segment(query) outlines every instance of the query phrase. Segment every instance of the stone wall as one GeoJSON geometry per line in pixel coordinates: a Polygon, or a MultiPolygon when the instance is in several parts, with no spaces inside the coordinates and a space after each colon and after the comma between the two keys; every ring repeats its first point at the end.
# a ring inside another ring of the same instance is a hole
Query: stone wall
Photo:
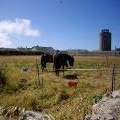
{"type": "Polygon", "coordinates": [[[85,120],[120,120],[120,90],[116,90],[118,91],[115,91],[111,94],[108,96],[109,95],[104,95],[102,98],[102,100],[98,102],[99,103],[93,105],[92,108],[92,115],[87,115],[85,118],[85,120]]]}

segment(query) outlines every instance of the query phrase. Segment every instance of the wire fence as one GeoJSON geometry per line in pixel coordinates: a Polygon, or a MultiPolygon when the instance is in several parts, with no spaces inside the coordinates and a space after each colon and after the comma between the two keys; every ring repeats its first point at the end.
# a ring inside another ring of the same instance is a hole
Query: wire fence
{"type": "MultiPolygon", "coordinates": [[[[3,64],[2,62],[1,65],[2,66],[5,68],[10,70],[10,68],[15,67],[16,67],[16,71],[20,71],[24,73],[28,73],[30,70],[31,72],[34,71],[34,74],[37,74],[33,76],[36,76],[36,83],[39,87],[41,78],[40,74],[41,76],[42,74],[41,67],[40,63],[36,60],[36,63],[32,64],[25,64],[27,63],[22,64],[18,63],[12,63],[6,62],[3,64]]],[[[118,80],[118,77],[116,77],[118,74],[120,74],[120,68],[117,68],[114,63],[113,67],[109,68],[108,67],[106,68],[90,68],[86,69],[88,68],[81,69],[83,68],[68,69],[60,69],[60,71],[77,71],[75,72],[80,71],[86,71],[84,72],[88,71],[92,71],[91,72],[95,71],[100,72],[100,71],[105,72],[109,72],[107,71],[111,72],[111,91],[115,90],[115,79],[117,78],[118,80]]],[[[46,71],[50,72],[54,72],[55,71],[51,68],[46,68],[46,71]]]]}
{"type": "MultiPolygon", "coordinates": [[[[95,72],[100,73],[96,75],[96,78],[94,76],[94,79],[100,79],[98,80],[103,79],[108,79],[110,83],[109,82],[110,86],[109,85],[110,89],[110,92],[112,92],[116,89],[117,85],[118,87],[120,87],[120,85],[117,84],[120,80],[119,81],[120,75],[120,68],[116,68],[118,67],[114,64],[113,65],[111,68],[106,67],[108,68],[93,68],[95,69],[91,68],[87,69],[88,68],[82,69],[78,68],[72,69],[60,69],[60,71],[63,71],[70,72],[69,74],[73,72],[78,72],[76,73],[80,74],[81,78],[82,78],[84,74],[81,73],[86,72],[88,72],[87,76],[84,77],[87,77],[89,80],[89,76],[88,74],[95,74],[97,73],[95,72]],[[102,76],[105,75],[107,76],[102,76]],[[101,73],[102,71],[102,75],[101,73]]],[[[25,75],[22,77],[26,77],[28,75],[32,76],[30,77],[35,77],[35,82],[38,87],[39,87],[41,84],[44,88],[42,80],[42,75],[45,74],[47,75],[47,72],[43,72],[42,74],[41,66],[37,60],[36,61],[34,64],[29,64],[23,63],[25,64],[13,63],[9,63],[5,62],[4,65],[2,62],[1,66],[2,66],[9,70],[10,72],[12,67],[15,67],[15,71],[19,72],[23,74],[25,75]]],[[[67,118],[69,118],[69,117],[72,113],[76,111],[76,109],[81,109],[78,107],[80,107],[82,103],[80,102],[81,103],[77,104],[77,107],[73,109],[68,112],[67,118]]],[[[50,68],[45,69],[49,72],[53,72],[55,71],[51,68],[50,68]]],[[[81,101],[84,101],[81,99],[84,99],[80,97],[81,101]]],[[[48,75],[48,80],[49,78],[49,73],[48,75]]],[[[12,72],[14,72],[13,70],[12,72]]],[[[80,94],[81,96],[81,93],[80,94]]]]}

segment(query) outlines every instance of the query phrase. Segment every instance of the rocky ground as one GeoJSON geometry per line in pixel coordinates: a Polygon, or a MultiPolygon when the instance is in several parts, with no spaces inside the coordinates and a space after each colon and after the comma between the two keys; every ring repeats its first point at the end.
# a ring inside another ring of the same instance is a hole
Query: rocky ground
{"type": "Polygon", "coordinates": [[[53,116],[51,115],[46,114],[41,112],[29,111],[24,111],[26,110],[18,107],[13,107],[5,108],[1,107],[0,110],[0,120],[8,120],[8,119],[12,120],[12,117],[13,119],[16,115],[16,119],[21,120],[55,120],[53,116]]]}
{"type": "Polygon", "coordinates": [[[98,103],[93,105],[92,108],[92,115],[87,115],[85,119],[86,120],[120,120],[120,90],[116,90],[118,91],[115,91],[111,94],[107,95],[109,94],[105,94],[102,98],[103,99],[98,102],[98,103]]]}
{"type": "MultiPolygon", "coordinates": [[[[87,115],[85,118],[85,120],[120,120],[120,90],[117,90],[110,94],[107,94],[103,95],[102,99],[97,103],[92,106],[92,113],[91,115],[87,115]]],[[[44,113],[31,111],[27,111],[21,108],[17,107],[12,107],[6,108],[0,107],[0,120],[6,120],[5,118],[12,118],[14,116],[18,116],[18,119],[21,120],[56,120],[50,115],[48,115],[44,113]],[[4,117],[3,116],[4,114],[4,117]]]]}

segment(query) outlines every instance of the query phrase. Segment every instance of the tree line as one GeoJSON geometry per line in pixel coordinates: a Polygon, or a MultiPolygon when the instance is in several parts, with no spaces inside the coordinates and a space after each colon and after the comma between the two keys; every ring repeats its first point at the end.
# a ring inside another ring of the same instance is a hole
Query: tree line
{"type": "Polygon", "coordinates": [[[25,51],[12,50],[1,50],[0,53],[0,55],[41,55],[45,52],[39,51],[29,51],[25,50],[27,51],[23,50],[25,51]]]}

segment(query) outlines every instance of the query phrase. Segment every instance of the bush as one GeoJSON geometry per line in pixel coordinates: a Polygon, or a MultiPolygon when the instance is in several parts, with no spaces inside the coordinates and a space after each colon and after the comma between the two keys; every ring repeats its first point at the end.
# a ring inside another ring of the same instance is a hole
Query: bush
{"type": "Polygon", "coordinates": [[[19,51],[17,50],[0,50],[0,55],[42,55],[44,53],[41,51],[32,51],[22,50],[24,51],[20,50],[19,51]]]}
{"type": "Polygon", "coordinates": [[[69,97],[68,93],[64,90],[61,91],[60,90],[56,96],[55,103],[58,104],[64,100],[67,100],[69,97]]]}
{"type": "Polygon", "coordinates": [[[7,81],[7,77],[6,76],[3,68],[1,66],[0,69],[0,87],[1,87],[5,85],[7,81]]]}

